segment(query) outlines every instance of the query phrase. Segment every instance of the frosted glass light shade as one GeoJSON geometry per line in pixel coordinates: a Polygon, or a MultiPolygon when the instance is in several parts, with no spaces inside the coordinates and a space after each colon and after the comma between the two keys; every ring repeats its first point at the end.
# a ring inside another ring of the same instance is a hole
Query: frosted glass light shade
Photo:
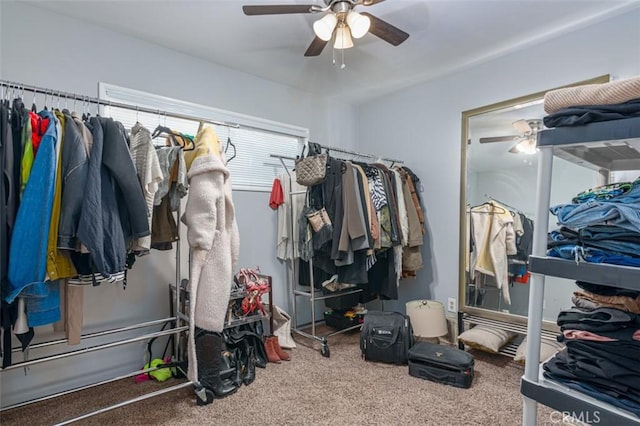
{"type": "Polygon", "coordinates": [[[336,33],[334,45],[334,49],[347,49],[353,47],[353,42],[348,26],[341,26],[337,28],[336,33]]]}
{"type": "Polygon", "coordinates": [[[515,147],[518,152],[526,154],[531,155],[535,154],[537,152],[537,148],[535,139],[531,138],[529,138],[519,142],[515,147]]]}
{"type": "Polygon", "coordinates": [[[406,308],[407,314],[410,318],[414,333],[416,337],[434,338],[444,336],[448,334],[448,330],[445,315],[444,305],[440,302],[428,300],[414,300],[406,303],[406,308]]]}
{"type": "Polygon", "coordinates": [[[351,11],[347,14],[346,20],[351,32],[351,34],[354,38],[358,39],[364,36],[369,30],[371,22],[369,18],[358,13],[359,12],[351,11]]]}
{"type": "Polygon", "coordinates": [[[313,28],[314,32],[318,37],[324,41],[329,41],[337,24],[337,19],[334,13],[329,13],[322,18],[313,23],[313,28]]]}

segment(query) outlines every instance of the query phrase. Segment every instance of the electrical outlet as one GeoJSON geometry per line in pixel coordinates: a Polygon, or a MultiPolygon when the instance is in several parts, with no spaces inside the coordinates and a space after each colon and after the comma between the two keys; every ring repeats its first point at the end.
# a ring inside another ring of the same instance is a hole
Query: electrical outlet
{"type": "Polygon", "coordinates": [[[448,298],[448,303],[447,308],[448,312],[457,312],[457,300],[454,298],[448,298]]]}

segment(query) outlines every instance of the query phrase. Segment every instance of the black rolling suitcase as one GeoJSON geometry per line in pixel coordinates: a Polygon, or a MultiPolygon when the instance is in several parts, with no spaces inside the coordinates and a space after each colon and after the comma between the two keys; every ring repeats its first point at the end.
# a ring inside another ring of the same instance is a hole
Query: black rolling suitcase
{"type": "Polygon", "coordinates": [[[457,387],[465,388],[469,388],[472,384],[474,373],[474,359],[472,355],[456,348],[424,342],[413,345],[409,352],[408,357],[409,374],[412,376],[457,387]]]}

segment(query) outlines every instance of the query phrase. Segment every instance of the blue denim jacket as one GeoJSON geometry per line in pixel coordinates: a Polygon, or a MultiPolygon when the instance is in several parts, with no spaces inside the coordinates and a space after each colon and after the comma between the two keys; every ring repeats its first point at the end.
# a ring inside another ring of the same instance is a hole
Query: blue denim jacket
{"type": "Polygon", "coordinates": [[[50,291],[58,282],[46,283],[46,261],[48,238],[51,217],[56,168],[56,151],[57,137],[55,119],[52,113],[46,110],[39,113],[41,117],[49,119],[49,124],[40,144],[18,211],[11,240],[8,273],[8,288],[4,296],[5,300],[10,303],[17,297],[38,298],[38,301],[27,301],[34,314],[33,321],[29,317],[29,325],[35,326],[56,322],[59,318],[59,296],[56,301],[56,291],[50,291]],[[42,312],[37,305],[42,301],[46,312],[42,312]]]}

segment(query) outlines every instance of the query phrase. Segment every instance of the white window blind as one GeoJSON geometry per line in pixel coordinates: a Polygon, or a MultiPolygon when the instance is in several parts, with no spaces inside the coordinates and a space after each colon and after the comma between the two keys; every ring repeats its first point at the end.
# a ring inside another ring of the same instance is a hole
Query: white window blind
{"type": "MultiPolygon", "coordinates": [[[[213,108],[107,84],[100,82],[100,98],[107,102],[103,109],[103,114],[121,122],[128,130],[138,121],[152,132],[159,124],[175,131],[195,136],[199,125],[199,121],[172,117],[161,114],[154,114],[107,105],[110,101],[208,119],[214,121],[240,124],[239,129],[221,125],[205,124],[214,128],[228,159],[234,155],[234,147],[226,141],[230,141],[235,147],[235,156],[228,164],[234,189],[269,191],[276,176],[285,172],[282,165],[277,159],[269,156],[273,154],[294,157],[300,152],[303,141],[308,137],[308,130],[303,128],[213,108]]],[[[153,144],[164,144],[164,138],[158,138],[153,144]]]]}

